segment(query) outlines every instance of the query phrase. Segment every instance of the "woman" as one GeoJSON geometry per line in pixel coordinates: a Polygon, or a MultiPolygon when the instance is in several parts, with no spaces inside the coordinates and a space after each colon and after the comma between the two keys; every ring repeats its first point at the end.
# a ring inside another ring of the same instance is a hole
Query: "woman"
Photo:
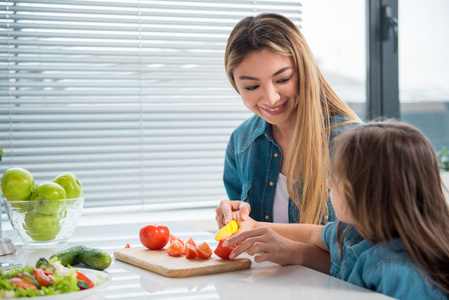
{"type": "Polygon", "coordinates": [[[224,171],[224,183],[229,199],[238,201],[223,200],[217,210],[216,222],[221,227],[233,219],[233,212],[240,211],[240,217],[244,220],[249,213],[254,220],[261,221],[283,223],[305,223],[320,224],[336,218],[329,200],[326,182],[329,159],[329,146],[334,136],[361,121],[358,117],[334,92],[321,73],[311,51],[299,29],[289,19],[277,14],[266,13],[253,17],[246,17],[235,26],[229,37],[225,54],[225,66],[228,78],[235,89],[241,96],[244,103],[255,115],[240,125],[232,134],[226,152],[224,171]]]}

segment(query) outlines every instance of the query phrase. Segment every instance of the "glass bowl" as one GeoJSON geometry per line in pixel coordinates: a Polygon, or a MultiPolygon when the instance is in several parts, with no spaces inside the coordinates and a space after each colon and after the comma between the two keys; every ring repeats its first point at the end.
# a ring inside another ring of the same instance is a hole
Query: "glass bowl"
{"type": "Polygon", "coordinates": [[[66,243],[75,230],[80,217],[84,202],[84,197],[72,199],[33,201],[28,200],[24,201],[10,200],[3,199],[6,210],[12,226],[23,242],[25,248],[49,248],[66,243]]]}

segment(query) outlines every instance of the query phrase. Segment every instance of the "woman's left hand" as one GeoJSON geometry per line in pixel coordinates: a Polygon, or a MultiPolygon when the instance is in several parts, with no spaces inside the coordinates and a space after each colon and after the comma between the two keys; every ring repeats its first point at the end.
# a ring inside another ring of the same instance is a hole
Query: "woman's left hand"
{"type": "Polygon", "coordinates": [[[268,227],[259,227],[254,229],[243,231],[228,238],[222,246],[231,246],[235,244],[239,245],[233,250],[230,256],[231,259],[236,257],[245,251],[250,255],[255,255],[254,260],[259,263],[264,261],[268,261],[282,265],[296,264],[295,258],[297,258],[297,254],[295,254],[296,246],[297,242],[288,239],[281,236],[268,227]]]}

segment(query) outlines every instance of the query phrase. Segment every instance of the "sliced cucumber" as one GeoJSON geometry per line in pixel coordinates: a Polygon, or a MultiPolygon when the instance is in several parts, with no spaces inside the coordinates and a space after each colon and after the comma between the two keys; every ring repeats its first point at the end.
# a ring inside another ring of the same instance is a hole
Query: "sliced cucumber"
{"type": "Polygon", "coordinates": [[[89,284],[86,282],[79,280],[77,282],[78,287],[85,289],[88,289],[89,288],[89,284]]]}
{"type": "Polygon", "coordinates": [[[52,264],[50,264],[46,258],[40,258],[37,262],[35,267],[41,269],[46,270],[50,270],[54,271],[54,268],[52,264]]]}
{"type": "Polygon", "coordinates": [[[40,285],[34,276],[26,272],[23,273],[21,278],[24,280],[29,282],[36,286],[38,288],[40,288],[40,285]]]}

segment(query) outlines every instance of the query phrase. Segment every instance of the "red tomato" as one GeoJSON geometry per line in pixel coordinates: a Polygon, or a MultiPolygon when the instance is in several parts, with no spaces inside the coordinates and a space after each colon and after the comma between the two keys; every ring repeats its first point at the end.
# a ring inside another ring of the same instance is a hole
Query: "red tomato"
{"type": "Polygon", "coordinates": [[[10,278],[9,281],[10,284],[15,286],[18,287],[24,288],[25,290],[29,288],[36,290],[38,290],[38,289],[35,285],[28,281],[23,280],[25,279],[15,277],[14,278],[10,278]]]}
{"type": "Polygon", "coordinates": [[[196,244],[193,240],[191,236],[186,243],[187,244],[189,244],[195,247],[196,247],[196,244]]]}
{"type": "Polygon", "coordinates": [[[183,255],[184,253],[184,247],[182,243],[178,240],[173,240],[167,249],[167,254],[174,257],[179,257],[183,255]]]}
{"type": "Polygon", "coordinates": [[[225,240],[227,240],[227,238],[222,238],[224,239],[220,240],[218,245],[214,251],[214,253],[218,256],[223,259],[229,259],[229,256],[232,251],[236,248],[236,245],[231,246],[227,247],[223,247],[222,245],[225,240]]]}
{"type": "Polygon", "coordinates": [[[35,278],[40,285],[46,287],[52,283],[53,283],[53,278],[45,274],[44,270],[40,269],[33,269],[33,273],[35,278]]]}
{"type": "Polygon", "coordinates": [[[185,244],[184,242],[184,254],[186,254],[188,250],[187,248],[188,248],[187,244],[189,244],[193,246],[195,248],[196,248],[196,244],[193,240],[191,236],[185,244]]]}
{"type": "Polygon", "coordinates": [[[184,242],[182,240],[175,236],[171,234],[169,235],[170,237],[170,245],[174,240],[178,240],[184,247],[184,242]]]}
{"type": "Polygon", "coordinates": [[[211,257],[212,255],[212,251],[208,244],[205,242],[202,243],[202,244],[196,247],[197,253],[197,257],[201,259],[207,259],[211,257]]]}
{"type": "MultiPolygon", "coordinates": [[[[90,288],[94,287],[94,283],[88,278],[83,274],[79,272],[76,272],[77,279],[86,283],[89,285],[89,289],[90,288]]],[[[87,288],[79,288],[82,290],[87,288]]]]}
{"type": "Polygon", "coordinates": [[[149,225],[144,227],[140,231],[140,240],[143,245],[148,248],[152,250],[156,250],[161,249],[167,245],[169,238],[169,230],[166,226],[160,225],[149,225]]]}
{"type": "Polygon", "coordinates": [[[188,259],[192,259],[197,257],[197,253],[196,248],[195,246],[189,243],[187,243],[186,242],[184,251],[185,253],[185,257],[188,259]]]}
{"type": "Polygon", "coordinates": [[[130,246],[128,242],[125,246],[125,248],[130,248],[130,246]]]}

